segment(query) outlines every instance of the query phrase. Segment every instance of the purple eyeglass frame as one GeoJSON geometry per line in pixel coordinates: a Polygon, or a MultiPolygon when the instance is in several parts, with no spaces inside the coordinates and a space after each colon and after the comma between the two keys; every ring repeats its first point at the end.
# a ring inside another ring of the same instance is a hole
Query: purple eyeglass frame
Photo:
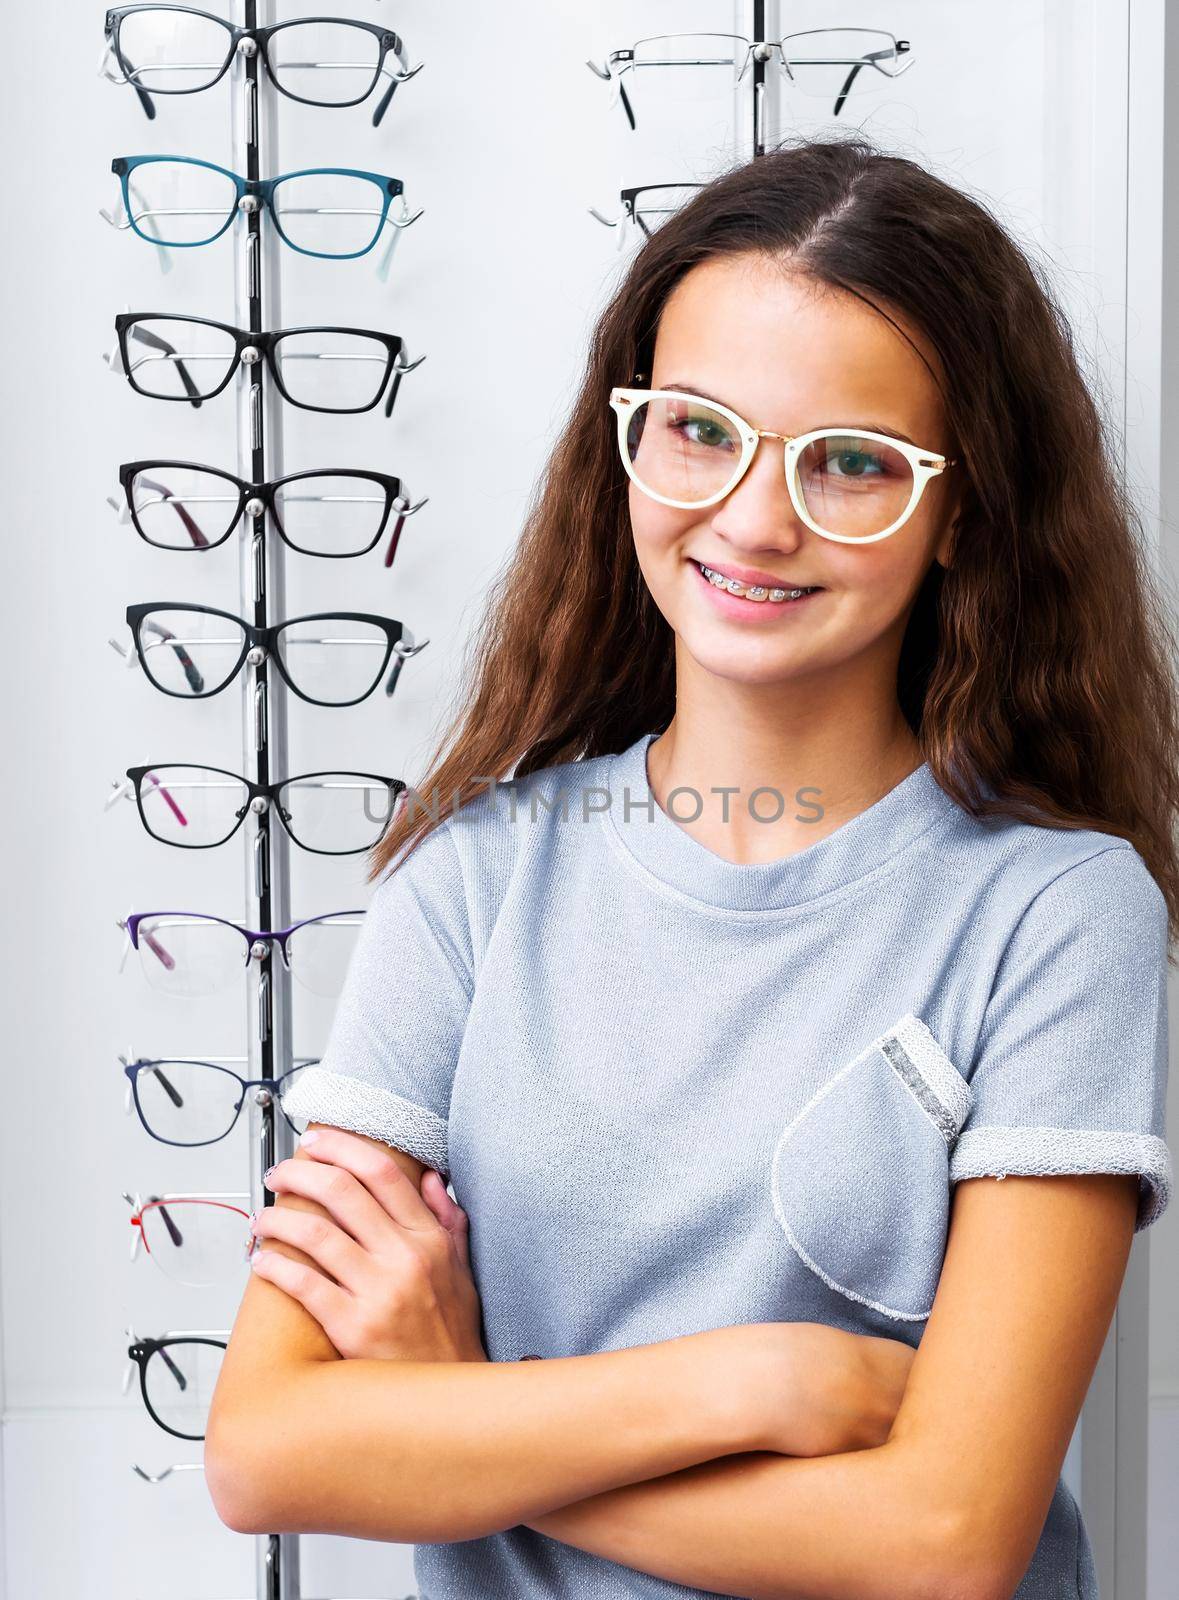
{"type": "MultiPolygon", "coordinates": [[[[243,965],[248,966],[252,957],[252,947],[256,941],[277,942],[284,965],[290,971],[288,941],[293,933],[304,926],[347,916],[365,915],[362,909],[323,914],[303,919],[282,930],[250,930],[232,921],[209,914],[177,910],[161,910],[132,913],[125,919],[124,925],[134,948],[139,951],[139,927],[142,919],[165,916],[177,916],[192,920],[203,920],[229,927],[240,933],[247,944],[243,965]]],[[[168,971],[175,966],[174,958],[148,934],[144,935],[146,945],[168,971]]]]}

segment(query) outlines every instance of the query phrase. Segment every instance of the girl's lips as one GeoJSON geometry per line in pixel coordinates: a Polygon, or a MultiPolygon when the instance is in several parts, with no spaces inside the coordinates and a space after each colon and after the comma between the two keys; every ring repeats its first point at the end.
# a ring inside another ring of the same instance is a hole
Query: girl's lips
{"type": "MultiPolygon", "coordinates": [[[[725,588],[714,585],[703,573],[700,563],[692,559],[691,564],[701,585],[706,589],[714,604],[724,615],[745,622],[773,619],[804,610],[811,602],[817,602],[826,591],[820,587],[798,598],[775,602],[767,599],[758,601],[735,595],[725,588]]],[[[776,580],[765,587],[787,587],[776,580]]]]}

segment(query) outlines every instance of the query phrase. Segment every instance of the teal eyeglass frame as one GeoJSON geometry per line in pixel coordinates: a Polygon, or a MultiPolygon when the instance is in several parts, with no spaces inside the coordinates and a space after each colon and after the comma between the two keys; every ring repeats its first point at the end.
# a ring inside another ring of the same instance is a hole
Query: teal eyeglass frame
{"type": "MultiPolygon", "coordinates": [[[[112,160],[111,172],[120,179],[123,206],[128,226],[141,238],[153,245],[174,248],[200,247],[213,242],[229,229],[240,209],[252,209],[242,203],[251,200],[269,211],[277,232],[285,244],[302,254],[327,259],[354,259],[369,253],[375,246],[389,217],[390,202],[405,192],[402,180],[387,175],[357,169],[329,168],[301,169],[266,179],[252,180],[214,163],[190,157],[161,154],[117,157],[112,160]],[[275,190],[287,180],[305,177],[346,177],[364,180],[372,184],[382,198],[372,238],[362,249],[349,251],[316,251],[297,243],[284,231],[274,199],[275,190]],[[131,175],[140,168],[159,163],[179,164],[216,173],[230,180],[235,187],[235,199],[224,220],[213,232],[200,239],[171,239],[140,227],[134,208],[131,187],[131,175]]],[[[391,219],[397,227],[407,226],[420,212],[413,217],[391,219]]]]}

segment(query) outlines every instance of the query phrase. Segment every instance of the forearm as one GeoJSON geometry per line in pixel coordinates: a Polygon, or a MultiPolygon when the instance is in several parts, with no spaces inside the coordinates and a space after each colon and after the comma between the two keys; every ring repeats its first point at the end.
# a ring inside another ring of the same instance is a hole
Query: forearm
{"type": "Polygon", "coordinates": [[[970,1587],[971,1562],[964,1538],[949,1510],[939,1507],[937,1486],[905,1447],[888,1443],[875,1448],[812,1458],[795,1458],[764,1452],[735,1455],[601,1494],[526,1521],[528,1526],[557,1540],[672,1582],[753,1600],[951,1600],[977,1592],[970,1587]]]}
{"type": "Polygon", "coordinates": [[[483,1536],[594,1495],[751,1447],[735,1390],[717,1384],[714,1343],[723,1329],[644,1346],[533,1363],[435,1363],[323,1359],[289,1364],[266,1382],[220,1393],[206,1442],[206,1467],[218,1514],[239,1531],[320,1532],[397,1542],[449,1542],[483,1536]]]}

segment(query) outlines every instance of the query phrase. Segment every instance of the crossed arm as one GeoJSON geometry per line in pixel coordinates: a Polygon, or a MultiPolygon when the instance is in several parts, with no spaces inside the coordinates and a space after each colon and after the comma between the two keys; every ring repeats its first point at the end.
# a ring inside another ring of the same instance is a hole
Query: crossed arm
{"type": "MultiPolygon", "coordinates": [[[[965,1180],[954,1191],[949,1241],[936,1301],[888,1440],[871,1448],[802,1457],[762,1448],[724,1392],[701,1382],[705,1335],[627,1350],[528,1364],[342,1360],[304,1308],[269,1283],[249,1283],[223,1368],[205,1442],[208,1482],[221,1518],[242,1531],[319,1531],[415,1543],[469,1539],[523,1523],[550,1537],[680,1584],[761,1600],[1009,1600],[1035,1550],[1069,1440],[1116,1304],[1132,1237],[1137,1181],[1126,1176],[965,1180]]],[[[401,1168],[418,1180],[420,1164],[394,1151],[401,1168]]],[[[316,1210],[314,1203],[283,1195],[278,1202],[316,1210]]]]}

